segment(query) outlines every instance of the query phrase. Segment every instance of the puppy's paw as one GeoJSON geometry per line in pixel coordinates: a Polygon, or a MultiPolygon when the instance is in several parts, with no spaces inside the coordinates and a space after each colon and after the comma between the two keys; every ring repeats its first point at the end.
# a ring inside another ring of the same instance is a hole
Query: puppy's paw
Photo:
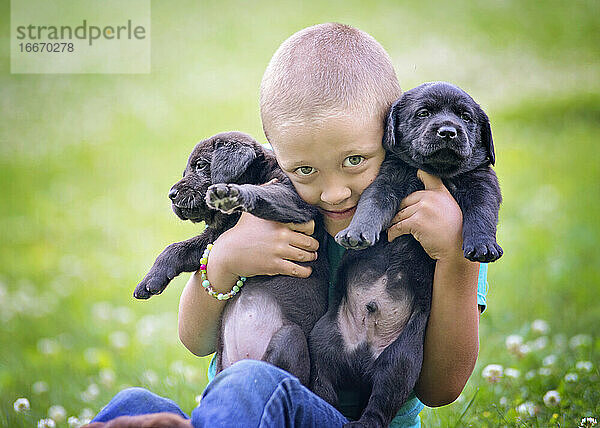
{"type": "Polygon", "coordinates": [[[137,299],[148,299],[154,295],[161,294],[175,275],[174,272],[169,272],[165,269],[154,269],[153,267],[150,271],[138,285],[134,291],[133,296],[137,299]]]}
{"type": "Polygon", "coordinates": [[[233,184],[218,183],[209,187],[205,198],[207,205],[212,208],[220,211],[226,214],[230,214],[236,211],[247,211],[247,208],[237,185],[233,184]]]}
{"type": "Polygon", "coordinates": [[[498,259],[503,255],[503,250],[494,239],[484,239],[476,240],[466,240],[463,244],[463,250],[465,258],[474,261],[487,263],[496,261],[498,259]]]}
{"type": "Polygon", "coordinates": [[[351,224],[349,227],[339,232],[335,237],[336,242],[347,249],[359,250],[367,248],[374,245],[378,241],[379,233],[374,229],[370,230],[362,224],[360,227],[353,227],[351,224]]]}

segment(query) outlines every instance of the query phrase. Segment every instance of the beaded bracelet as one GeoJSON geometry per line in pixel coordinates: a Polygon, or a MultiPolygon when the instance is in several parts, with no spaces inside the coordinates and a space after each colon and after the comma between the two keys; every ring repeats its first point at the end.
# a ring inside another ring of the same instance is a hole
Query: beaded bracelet
{"type": "Polygon", "coordinates": [[[207,265],[209,253],[213,246],[213,244],[208,244],[206,248],[200,261],[200,269],[202,285],[208,294],[216,299],[221,300],[227,300],[233,297],[240,291],[244,284],[247,278],[245,277],[240,277],[230,291],[226,293],[220,293],[216,292],[210,283],[207,277],[207,265]]]}

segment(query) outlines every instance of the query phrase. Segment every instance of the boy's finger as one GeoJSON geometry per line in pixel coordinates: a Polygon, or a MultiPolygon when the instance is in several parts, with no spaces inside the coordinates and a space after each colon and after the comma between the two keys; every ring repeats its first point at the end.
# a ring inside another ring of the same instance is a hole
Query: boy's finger
{"type": "Polygon", "coordinates": [[[413,205],[417,203],[421,200],[424,195],[424,191],[417,191],[410,194],[401,201],[400,206],[400,210],[404,209],[409,206],[413,205]]]}
{"type": "Polygon", "coordinates": [[[315,238],[306,235],[302,233],[293,233],[290,240],[290,245],[299,249],[313,252],[318,250],[319,246],[319,242],[315,238]]]}
{"type": "Polygon", "coordinates": [[[399,211],[396,215],[392,220],[391,225],[392,223],[392,226],[397,223],[410,217],[419,210],[420,206],[419,202],[418,202],[411,205],[409,205],[399,211]]]}
{"type": "Polygon", "coordinates": [[[316,252],[302,250],[292,246],[289,246],[282,258],[292,261],[299,262],[308,262],[316,260],[317,256],[316,252]]]}
{"type": "Polygon", "coordinates": [[[444,184],[440,178],[430,174],[420,169],[417,172],[417,176],[424,185],[426,190],[431,190],[445,188],[444,184]]]}
{"type": "Polygon", "coordinates": [[[302,278],[308,278],[312,272],[311,268],[307,266],[301,266],[297,264],[287,260],[282,260],[278,274],[302,278]]]}
{"type": "Polygon", "coordinates": [[[413,233],[412,226],[412,216],[400,221],[392,226],[388,230],[388,242],[391,242],[398,237],[404,235],[413,233]]]}
{"type": "Polygon", "coordinates": [[[308,221],[310,222],[299,224],[291,223],[287,223],[286,226],[292,230],[295,231],[303,233],[307,235],[312,235],[314,232],[315,223],[314,220],[308,221]]]}

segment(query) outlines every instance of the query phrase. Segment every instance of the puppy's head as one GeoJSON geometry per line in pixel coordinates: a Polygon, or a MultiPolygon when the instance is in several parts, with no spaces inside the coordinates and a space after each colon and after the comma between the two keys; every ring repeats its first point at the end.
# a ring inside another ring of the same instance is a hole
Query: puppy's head
{"type": "Polygon", "coordinates": [[[216,183],[229,183],[244,182],[250,165],[256,158],[260,146],[253,138],[246,134],[239,132],[227,132],[215,135],[197,144],[190,156],[183,174],[183,178],[172,187],[169,193],[173,210],[179,218],[195,222],[204,221],[209,225],[214,225],[218,218],[225,215],[208,207],[205,202],[205,197],[208,187],[216,183]]]}
{"type": "Polygon", "coordinates": [[[412,166],[416,167],[443,178],[469,171],[483,164],[495,164],[495,157],[490,125],[488,117],[478,104],[465,92],[459,88],[446,82],[435,82],[423,84],[406,92],[393,105],[388,116],[384,138],[384,147],[412,166]]]}

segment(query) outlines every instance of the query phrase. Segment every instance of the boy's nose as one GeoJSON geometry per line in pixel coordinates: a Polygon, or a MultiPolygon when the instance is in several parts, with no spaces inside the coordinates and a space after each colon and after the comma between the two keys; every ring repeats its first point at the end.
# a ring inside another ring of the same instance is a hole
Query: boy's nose
{"type": "Polygon", "coordinates": [[[335,206],[341,204],[351,196],[351,190],[347,187],[340,186],[342,187],[330,187],[321,193],[321,200],[329,205],[335,206]]]}

